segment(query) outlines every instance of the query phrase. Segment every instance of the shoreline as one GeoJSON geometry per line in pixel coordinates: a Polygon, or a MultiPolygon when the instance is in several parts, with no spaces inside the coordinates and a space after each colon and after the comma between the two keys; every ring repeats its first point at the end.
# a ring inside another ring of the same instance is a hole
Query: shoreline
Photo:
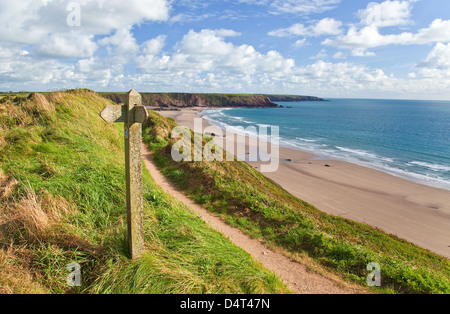
{"type": "MultiPolygon", "coordinates": [[[[367,224],[399,237],[447,258],[450,258],[450,191],[422,184],[392,175],[382,171],[344,161],[322,158],[316,155],[291,148],[280,146],[280,159],[278,171],[271,173],[262,173],[293,195],[311,204],[323,212],[367,224]]],[[[194,118],[203,118],[203,129],[216,128],[218,134],[221,130],[225,135],[225,142],[235,137],[216,126],[210,124],[208,120],[204,119],[199,113],[208,108],[187,108],[180,111],[164,111],[159,113],[167,117],[174,118],[179,125],[194,129],[194,118]]],[[[262,165],[268,163],[245,161],[252,166],[260,171],[262,165]]],[[[246,152],[252,151],[252,145],[247,136],[245,140],[246,152]]]]}

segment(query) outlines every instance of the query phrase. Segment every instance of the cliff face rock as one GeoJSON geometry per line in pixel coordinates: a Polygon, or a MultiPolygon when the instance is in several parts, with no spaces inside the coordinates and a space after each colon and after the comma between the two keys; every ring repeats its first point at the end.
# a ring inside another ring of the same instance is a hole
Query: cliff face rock
{"type": "MultiPolygon", "coordinates": [[[[149,106],[165,108],[173,107],[177,108],[190,107],[244,107],[267,108],[280,107],[274,103],[266,95],[246,95],[224,94],[200,94],[178,93],[141,93],[144,105],[149,106]]],[[[109,93],[100,93],[105,97],[117,103],[124,103],[125,94],[109,93]]]]}
{"type": "MultiPolygon", "coordinates": [[[[264,95],[250,95],[228,94],[202,94],[180,93],[141,93],[144,105],[148,106],[164,108],[206,107],[214,107],[221,108],[228,107],[271,108],[281,107],[274,103],[274,101],[317,101],[321,100],[320,98],[307,96],[264,95]]],[[[104,97],[108,98],[116,103],[123,103],[125,98],[125,94],[113,93],[99,93],[104,97]]]]}
{"type": "Polygon", "coordinates": [[[324,101],[324,99],[312,96],[306,96],[288,95],[267,95],[267,96],[271,101],[284,102],[290,102],[309,101],[324,101]]]}

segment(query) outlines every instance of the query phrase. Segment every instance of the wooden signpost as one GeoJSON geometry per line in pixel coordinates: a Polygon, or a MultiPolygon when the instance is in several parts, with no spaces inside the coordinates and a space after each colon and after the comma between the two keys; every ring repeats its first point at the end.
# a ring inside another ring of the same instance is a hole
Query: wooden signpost
{"type": "Polygon", "coordinates": [[[125,158],[126,166],[127,208],[128,240],[131,258],[133,259],[141,257],[144,251],[143,211],[142,161],[142,155],[141,151],[142,137],[142,125],[148,118],[148,113],[146,109],[142,104],[142,99],[140,94],[133,90],[128,93],[124,106],[119,106],[115,105],[107,106],[100,114],[103,119],[108,123],[114,123],[123,122],[125,125],[125,158]]]}

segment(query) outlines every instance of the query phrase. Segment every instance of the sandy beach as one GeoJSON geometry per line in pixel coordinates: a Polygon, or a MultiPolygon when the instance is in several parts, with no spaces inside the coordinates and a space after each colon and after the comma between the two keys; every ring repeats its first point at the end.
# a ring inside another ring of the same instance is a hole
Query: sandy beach
{"type": "MultiPolygon", "coordinates": [[[[345,162],[333,160],[319,160],[315,155],[287,148],[280,147],[279,167],[276,172],[263,173],[265,176],[272,179],[292,194],[316,207],[326,213],[371,225],[450,259],[450,191],[424,185],[393,176],[383,172],[345,162]]],[[[158,112],[165,116],[174,118],[178,124],[194,130],[194,118],[200,118],[201,108],[190,108],[179,111],[164,111],[158,112]]],[[[263,162],[249,162],[254,168],[261,169],[263,162]]],[[[246,144],[247,152],[257,149],[247,140],[246,144]]],[[[203,125],[211,134],[211,125],[203,118],[203,125]]],[[[225,134],[226,143],[234,138],[233,134],[225,134]]],[[[220,134],[220,130],[216,129],[216,134],[220,134]]]]}

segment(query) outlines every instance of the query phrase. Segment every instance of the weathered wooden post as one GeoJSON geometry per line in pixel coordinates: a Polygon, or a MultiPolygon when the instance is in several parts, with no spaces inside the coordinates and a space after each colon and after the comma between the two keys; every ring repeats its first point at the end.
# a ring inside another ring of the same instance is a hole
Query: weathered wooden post
{"type": "Polygon", "coordinates": [[[144,252],[143,210],[142,162],[141,143],[142,145],[142,125],[148,118],[148,112],[142,104],[142,99],[140,94],[133,90],[128,93],[124,106],[107,106],[101,113],[101,117],[108,123],[123,122],[125,126],[125,158],[126,166],[127,206],[128,240],[130,251],[131,259],[139,258],[144,252]]]}

